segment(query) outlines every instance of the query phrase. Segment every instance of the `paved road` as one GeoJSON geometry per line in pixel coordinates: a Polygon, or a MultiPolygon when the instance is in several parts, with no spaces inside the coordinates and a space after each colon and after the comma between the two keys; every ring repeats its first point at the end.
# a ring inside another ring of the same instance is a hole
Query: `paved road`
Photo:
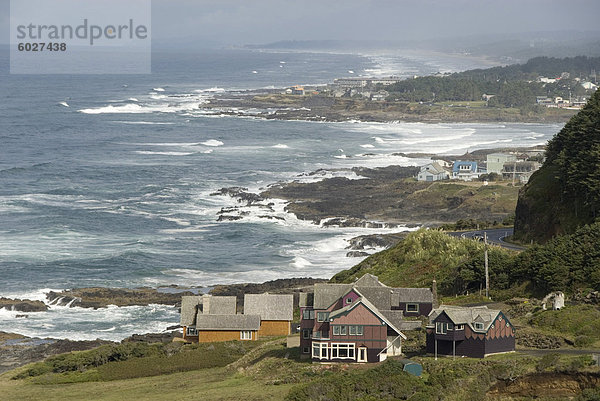
{"type": "Polygon", "coordinates": [[[447,234],[457,237],[476,239],[483,241],[483,237],[485,232],[487,235],[488,243],[500,246],[508,249],[520,251],[526,248],[506,242],[502,239],[513,234],[513,228],[503,228],[501,229],[492,229],[480,230],[461,232],[451,232],[447,234]]]}

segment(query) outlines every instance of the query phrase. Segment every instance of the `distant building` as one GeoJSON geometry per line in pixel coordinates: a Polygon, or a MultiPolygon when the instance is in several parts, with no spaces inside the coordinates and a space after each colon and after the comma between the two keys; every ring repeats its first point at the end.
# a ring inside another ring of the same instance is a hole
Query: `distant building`
{"type": "Polygon", "coordinates": [[[291,88],[293,96],[294,95],[304,95],[305,93],[304,87],[303,87],[299,85],[296,85],[291,88]]]}
{"type": "Polygon", "coordinates": [[[533,172],[537,171],[541,167],[540,163],[533,161],[515,161],[505,163],[502,170],[502,175],[504,179],[513,179],[518,180],[523,183],[527,183],[533,172]]]}
{"type": "Polygon", "coordinates": [[[450,175],[448,171],[436,162],[434,162],[421,167],[420,171],[417,177],[418,181],[424,181],[428,182],[444,180],[449,179],[450,175]]]}
{"type": "Polygon", "coordinates": [[[591,82],[587,81],[582,83],[581,82],[582,87],[587,90],[596,90],[598,87],[599,86],[591,82]]]}
{"type": "Polygon", "coordinates": [[[493,153],[487,155],[487,174],[492,173],[501,174],[505,163],[506,163],[518,160],[514,154],[502,153],[493,153]]]}
{"type": "Polygon", "coordinates": [[[489,309],[485,306],[477,307],[442,306],[433,310],[429,316],[429,323],[426,327],[426,348],[428,354],[454,356],[462,356],[480,358],[493,354],[515,352],[515,328],[502,311],[489,309]]]}
{"type": "Polygon", "coordinates": [[[389,92],[388,92],[384,90],[380,90],[370,95],[370,100],[373,101],[385,101],[388,96],[389,96],[389,92]]]}
{"type": "Polygon", "coordinates": [[[479,175],[477,162],[473,161],[456,161],[453,166],[452,175],[452,179],[458,179],[466,181],[471,181],[475,179],[479,178],[479,175]]]}

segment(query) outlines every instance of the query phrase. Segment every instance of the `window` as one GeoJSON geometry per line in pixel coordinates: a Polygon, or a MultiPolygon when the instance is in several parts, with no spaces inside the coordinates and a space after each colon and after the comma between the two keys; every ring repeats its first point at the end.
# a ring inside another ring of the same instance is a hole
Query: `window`
{"type": "Polygon", "coordinates": [[[333,329],[333,335],[346,335],[347,333],[347,326],[344,326],[334,325],[332,331],[333,329]]]}
{"type": "Polygon", "coordinates": [[[409,312],[418,313],[419,311],[419,304],[413,303],[407,303],[406,306],[406,311],[409,312]]]}
{"type": "Polygon", "coordinates": [[[241,340],[251,340],[252,338],[252,332],[250,331],[242,331],[241,330],[240,335],[241,340]]]}
{"type": "Polygon", "coordinates": [[[189,336],[198,336],[198,330],[195,328],[188,327],[186,331],[186,335],[189,336]]]}
{"type": "Polygon", "coordinates": [[[351,304],[353,302],[352,298],[347,298],[346,301],[347,304],[351,304]]]}
{"type": "Polygon", "coordinates": [[[474,324],[474,328],[477,330],[483,330],[484,328],[484,327],[483,323],[475,322],[474,324]]]}
{"type": "Polygon", "coordinates": [[[464,330],[464,324],[459,324],[461,325],[456,325],[455,328],[455,330],[464,330]]]}
{"type": "Polygon", "coordinates": [[[308,353],[310,352],[310,348],[308,347],[303,347],[302,352],[303,353],[307,354],[308,353]]]}
{"type": "Polygon", "coordinates": [[[311,335],[311,330],[309,329],[303,329],[302,332],[302,338],[305,339],[309,339],[311,335]]]}
{"type": "Polygon", "coordinates": [[[320,343],[313,343],[313,348],[312,357],[315,358],[319,358],[320,356],[320,343]]]}
{"type": "Polygon", "coordinates": [[[323,322],[327,321],[329,316],[329,312],[317,312],[317,321],[319,322],[323,322]]]}
{"type": "Polygon", "coordinates": [[[313,348],[312,357],[315,358],[324,359],[328,359],[328,344],[326,343],[313,343],[313,348]]]}
{"type": "Polygon", "coordinates": [[[331,359],[355,359],[355,344],[351,343],[331,343],[331,359]]]}
{"type": "Polygon", "coordinates": [[[303,310],[302,319],[305,320],[313,320],[314,318],[314,310],[306,309],[303,310]]]}
{"type": "Polygon", "coordinates": [[[363,326],[348,326],[349,328],[349,334],[352,336],[358,336],[363,335],[363,326]]]}
{"type": "Polygon", "coordinates": [[[446,334],[448,330],[452,330],[453,328],[453,324],[451,323],[441,322],[437,322],[436,325],[436,334],[446,334]]]}
{"type": "Polygon", "coordinates": [[[312,338],[321,338],[321,332],[319,331],[314,331],[312,335],[312,338]]]}

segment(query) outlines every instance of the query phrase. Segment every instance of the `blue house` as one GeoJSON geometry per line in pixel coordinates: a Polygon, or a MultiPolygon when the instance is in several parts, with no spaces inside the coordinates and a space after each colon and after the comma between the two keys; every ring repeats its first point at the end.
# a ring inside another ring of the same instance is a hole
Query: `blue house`
{"type": "Polygon", "coordinates": [[[477,162],[471,161],[458,161],[454,162],[452,175],[453,179],[458,179],[466,181],[471,181],[479,177],[478,168],[477,162]]]}

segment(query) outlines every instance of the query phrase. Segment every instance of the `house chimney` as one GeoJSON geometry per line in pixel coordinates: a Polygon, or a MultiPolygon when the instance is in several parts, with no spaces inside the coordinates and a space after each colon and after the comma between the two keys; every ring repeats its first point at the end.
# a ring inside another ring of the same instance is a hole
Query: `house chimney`
{"type": "Polygon", "coordinates": [[[434,277],[432,284],[433,303],[433,305],[432,305],[434,309],[439,307],[437,289],[437,283],[434,277]]]}

